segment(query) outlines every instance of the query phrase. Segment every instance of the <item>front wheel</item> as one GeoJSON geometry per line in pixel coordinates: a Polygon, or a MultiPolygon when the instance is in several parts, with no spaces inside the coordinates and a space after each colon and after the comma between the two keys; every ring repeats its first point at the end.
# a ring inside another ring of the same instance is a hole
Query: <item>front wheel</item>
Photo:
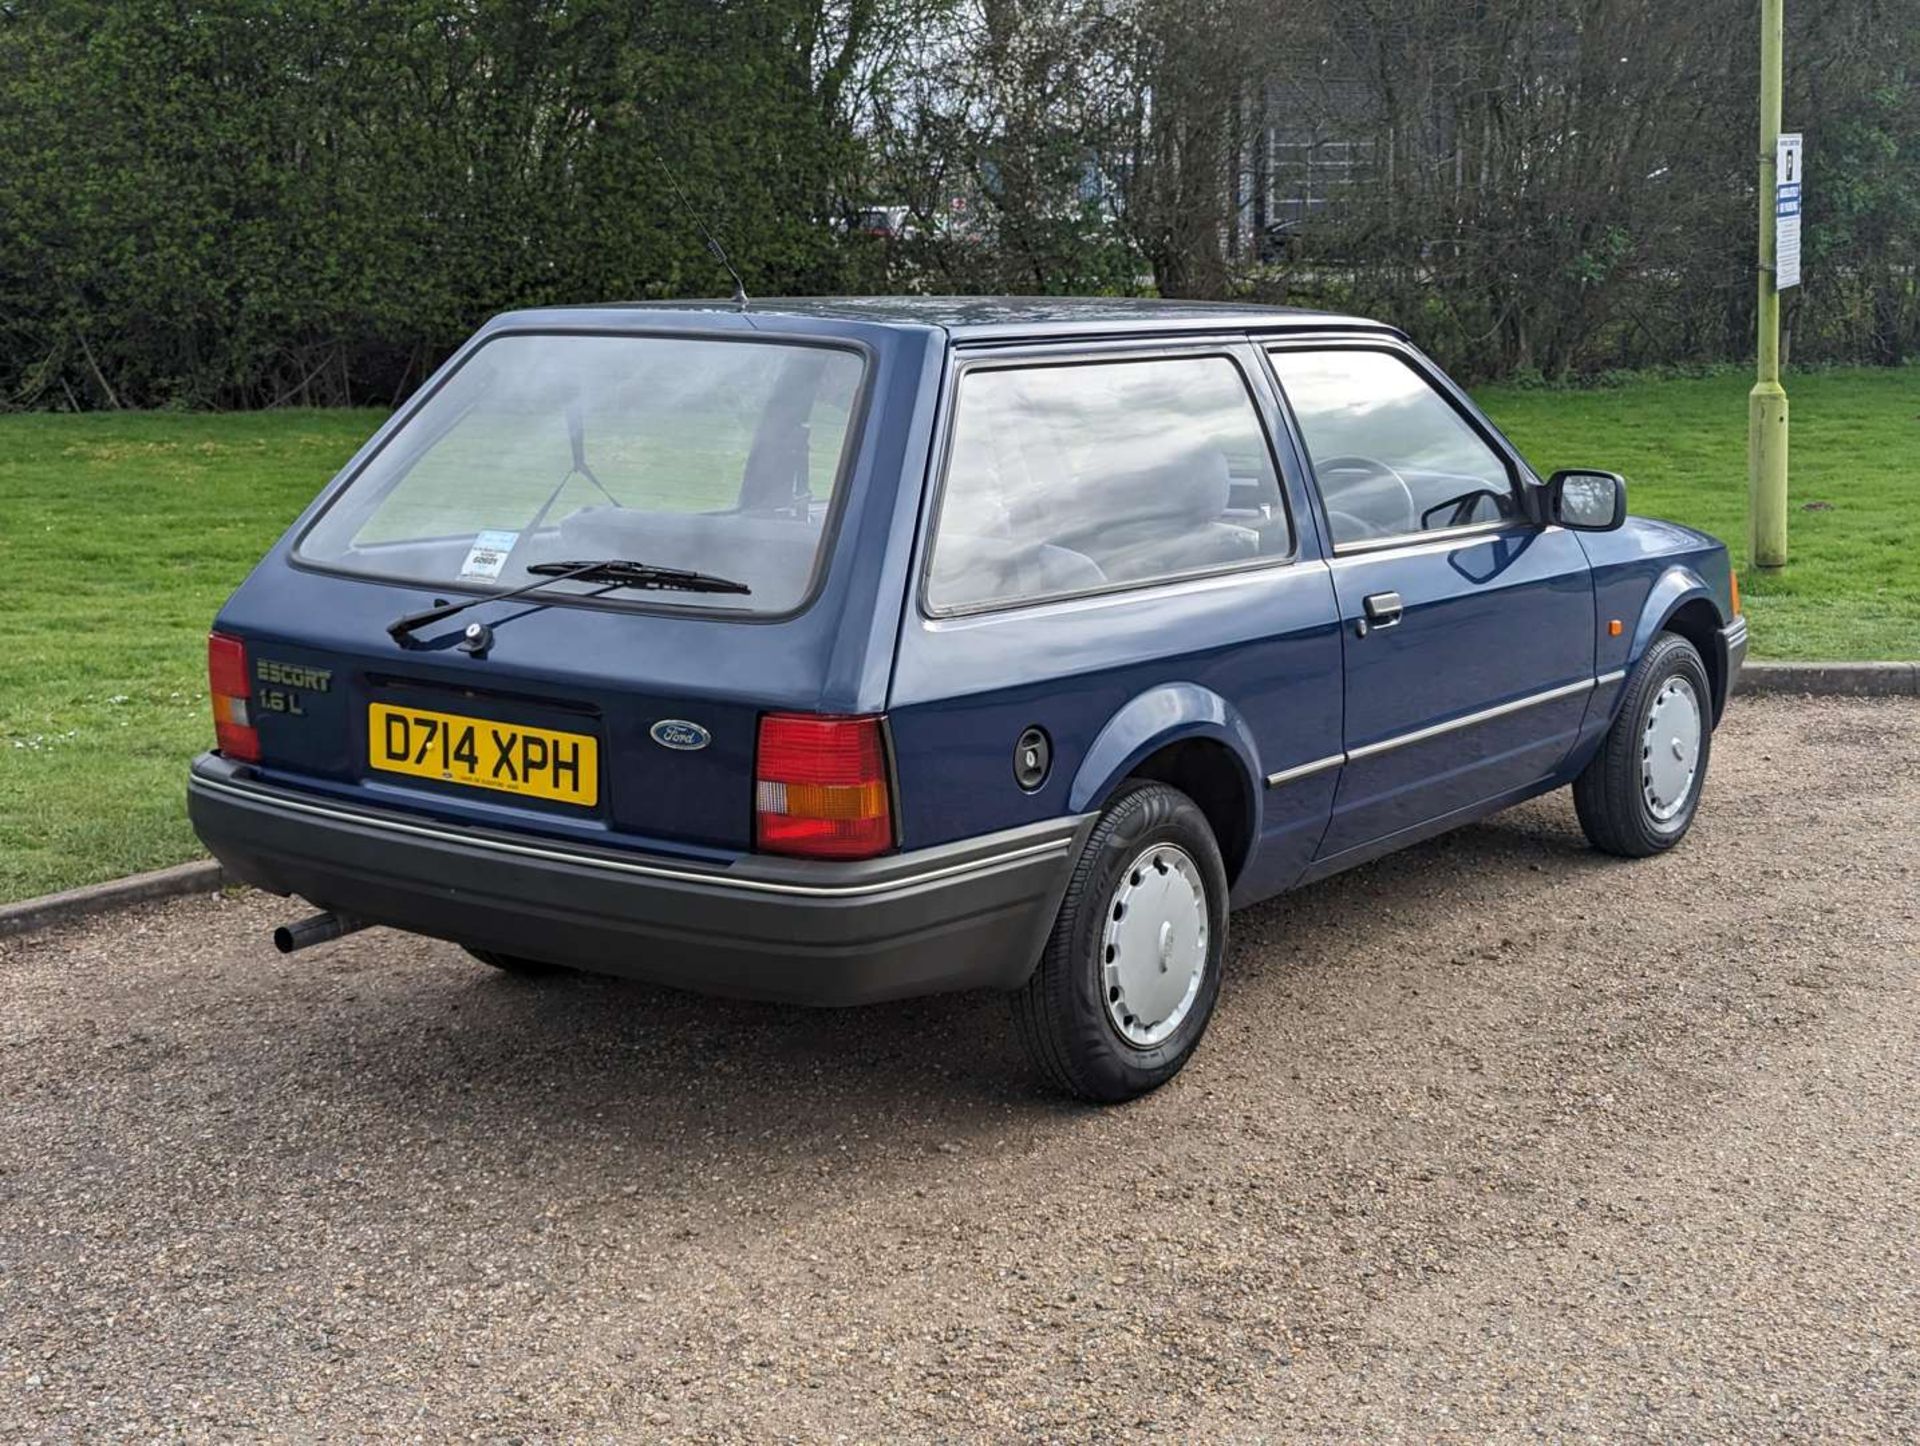
{"type": "Polygon", "coordinates": [[[1014,1011],[1029,1057],[1054,1084],[1079,1098],[1106,1103],[1127,1100],[1158,1087],[1181,1069],[1206,1030],[1218,992],[1226,938],[1227,879],[1217,844],[1203,812],[1185,794],[1165,784],[1142,781],[1124,787],[1095,825],[1074,867],[1057,919],[1036,972],[1014,1000],[1014,1011]]]}
{"type": "Polygon", "coordinates": [[[1692,643],[1677,634],[1662,632],[1655,639],[1628,680],[1620,710],[1598,753],[1573,784],[1573,795],[1579,821],[1593,847],[1624,857],[1646,857],[1670,849],[1687,833],[1695,815],[1708,768],[1712,731],[1712,694],[1705,663],[1692,643]]]}

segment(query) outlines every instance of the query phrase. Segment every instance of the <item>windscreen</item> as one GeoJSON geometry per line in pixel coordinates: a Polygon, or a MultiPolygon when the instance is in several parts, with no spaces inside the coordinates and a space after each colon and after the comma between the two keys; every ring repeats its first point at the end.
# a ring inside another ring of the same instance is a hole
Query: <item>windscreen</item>
{"type": "Polygon", "coordinates": [[[796,610],[808,597],[847,449],[865,362],[849,349],[781,342],[547,333],[503,335],[480,346],[368,463],[311,527],[296,549],[301,560],[331,569],[433,587],[504,589],[540,581],[537,565],[608,560],[705,574],[743,584],[749,591],[607,590],[605,581],[554,580],[552,594],[595,594],[644,604],[772,615],[796,610]]]}

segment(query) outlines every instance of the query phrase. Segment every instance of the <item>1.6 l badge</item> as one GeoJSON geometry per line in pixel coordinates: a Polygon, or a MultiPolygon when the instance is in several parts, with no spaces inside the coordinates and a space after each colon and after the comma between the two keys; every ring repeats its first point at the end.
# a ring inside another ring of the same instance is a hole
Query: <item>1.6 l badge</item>
{"type": "Polygon", "coordinates": [[[696,751],[707,747],[711,740],[711,736],[707,729],[695,723],[681,719],[663,719],[654,723],[649,731],[654,741],[664,747],[678,751],[696,751]]]}
{"type": "Polygon", "coordinates": [[[256,677],[260,685],[255,695],[259,706],[264,711],[304,718],[306,711],[302,697],[302,690],[325,694],[330,690],[332,673],[329,669],[289,664],[263,658],[256,661],[256,677]]]}

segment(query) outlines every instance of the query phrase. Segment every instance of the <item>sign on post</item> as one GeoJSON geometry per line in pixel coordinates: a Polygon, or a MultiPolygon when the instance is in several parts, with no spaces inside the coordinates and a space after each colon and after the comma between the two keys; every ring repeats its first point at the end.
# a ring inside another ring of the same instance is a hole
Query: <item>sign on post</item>
{"type": "Polygon", "coordinates": [[[1802,200],[1803,145],[1801,133],[1781,133],[1777,140],[1775,178],[1775,282],[1777,291],[1800,285],[1800,239],[1802,200]]]}

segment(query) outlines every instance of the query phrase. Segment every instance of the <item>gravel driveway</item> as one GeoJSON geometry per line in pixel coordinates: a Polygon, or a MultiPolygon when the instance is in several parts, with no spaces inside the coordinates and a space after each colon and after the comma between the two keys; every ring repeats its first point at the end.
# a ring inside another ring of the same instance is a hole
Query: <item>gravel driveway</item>
{"type": "Polygon", "coordinates": [[[495,975],[449,947],[375,930],[286,959],[265,938],[297,906],[259,896],[186,900],[0,946],[0,1438],[937,1439],[1646,1437],[1913,1439],[1920,1412],[1920,705],[1741,699],[1718,740],[1702,821],[1677,855],[1628,865],[1586,851],[1564,794],[1237,917],[1220,1013],[1192,1066],[1158,1095],[1116,1111],[1077,1108],[1036,1092],[998,997],[968,996],[833,1014],[720,1002],[586,978],[535,986],[495,975]]]}

